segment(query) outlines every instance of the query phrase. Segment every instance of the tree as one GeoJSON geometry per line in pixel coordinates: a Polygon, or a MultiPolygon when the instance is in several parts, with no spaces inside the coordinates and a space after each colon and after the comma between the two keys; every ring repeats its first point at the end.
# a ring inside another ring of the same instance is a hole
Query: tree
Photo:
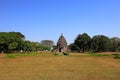
{"type": "Polygon", "coordinates": [[[83,33],[82,35],[80,34],[78,35],[74,42],[75,45],[79,48],[79,52],[82,51],[82,52],[87,51],[90,49],[90,43],[91,39],[87,33],[83,33]]]}
{"type": "Polygon", "coordinates": [[[52,49],[48,46],[47,46],[40,44],[39,47],[40,51],[50,51],[52,49]]]}
{"type": "Polygon", "coordinates": [[[10,43],[8,46],[8,48],[10,51],[15,50],[16,50],[16,49],[18,45],[18,43],[14,41],[15,42],[10,43]]]}
{"type": "Polygon", "coordinates": [[[0,32],[0,51],[3,52],[10,52],[14,50],[18,50],[20,46],[19,46],[23,40],[20,36],[19,34],[18,36],[18,33],[22,35],[22,34],[18,32],[19,33],[15,32],[0,32]]]}
{"type": "Polygon", "coordinates": [[[18,37],[24,40],[25,38],[25,37],[22,33],[18,32],[8,32],[16,35],[16,37],[18,37]]]}
{"type": "Polygon", "coordinates": [[[47,46],[52,48],[54,44],[55,43],[51,40],[42,40],[41,43],[42,45],[47,46]]]}
{"type": "Polygon", "coordinates": [[[35,48],[32,42],[30,41],[24,41],[23,49],[22,50],[26,52],[30,52],[34,51],[34,47],[35,48]]]}
{"type": "Polygon", "coordinates": [[[69,49],[74,52],[79,50],[79,48],[76,44],[72,43],[69,45],[69,49]]]}
{"type": "Polygon", "coordinates": [[[120,52],[120,42],[118,42],[118,44],[117,51],[120,52]]]}
{"type": "Polygon", "coordinates": [[[110,51],[116,52],[118,49],[118,45],[120,41],[120,39],[118,37],[115,37],[111,38],[111,46],[110,51]]]}
{"type": "Polygon", "coordinates": [[[109,48],[110,44],[111,46],[111,41],[110,40],[107,36],[101,35],[95,35],[92,39],[92,41],[91,46],[93,51],[102,52],[109,51],[110,46],[109,48]]]}

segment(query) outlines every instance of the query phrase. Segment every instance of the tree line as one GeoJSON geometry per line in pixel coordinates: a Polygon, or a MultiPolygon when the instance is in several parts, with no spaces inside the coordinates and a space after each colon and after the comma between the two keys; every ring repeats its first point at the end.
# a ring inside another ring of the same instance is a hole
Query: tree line
{"type": "MultiPolygon", "coordinates": [[[[1,53],[5,52],[3,53],[19,52],[30,52],[43,51],[47,51],[45,50],[50,51],[52,47],[53,49],[53,50],[57,48],[57,46],[55,46],[53,41],[51,40],[43,40],[40,42],[32,42],[28,40],[25,40],[25,36],[22,33],[18,32],[0,32],[0,53],[1,53]]],[[[120,38],[116,37],[114,37],[110,38],[104,35],[96,35],[91,38],[87,33],[82,33],[84,34],[80,34],[75,38],[74,42],[69,45],[68,46],[69,50],[72,52],[84,52],[88,51],[99,52],[110,52],[108,51],[115,52],[120,51],[120,38]]]]}
{"type": "Polygon", "coordinates": [[[52,45],[53,45],[53,41],[49,40],[44,40],[40,42],[33,42],[26,40],[25,41],[25,37],[22,33],[18,32],[0,32],[0,53],[4,53],[19,52],[24,52],[22,51],[27,52],[32,52],[37,51],[50,50],[52,45]]]}
{"type": "Polygon", "coordinates": [[[104,35],[96,35],[91,38],[87,33],[82,33],[84,34],[79,34],[74,41],[74,43],[71,43],[69,46],[69,47],[71,50],[71,51],[75,52],[73,51],[78,52],[92,51],[95,52],[106,52],[110,51],[113,52],[120,51],[120,38],[116,37],[114,37],[110,38],[104,35]]]}

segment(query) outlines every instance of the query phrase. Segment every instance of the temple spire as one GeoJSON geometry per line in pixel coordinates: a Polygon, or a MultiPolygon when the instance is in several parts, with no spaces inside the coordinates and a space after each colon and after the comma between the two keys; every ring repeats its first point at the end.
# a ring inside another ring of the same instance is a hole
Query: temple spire
{"type": "Polygon", "coordinates": [[[57,46],[59,50],[59,52],[64,52],[64,48],[68,47],[67,46],[67,42],[64,36],[63,35],[62,33],[58,40],[57,45],[57,46]]]}

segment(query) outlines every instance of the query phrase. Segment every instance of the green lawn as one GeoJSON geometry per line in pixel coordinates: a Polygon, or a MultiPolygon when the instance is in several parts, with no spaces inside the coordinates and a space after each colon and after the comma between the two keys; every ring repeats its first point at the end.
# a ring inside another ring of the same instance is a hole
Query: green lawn
{"type": "MultiPolygon", "coordinates": [[[[110,55],[111,56],[102,55],[104,56],[96,56],[85,54],[71,54],[68,56],[55,56],[52,54],[44,54],[46,55],[41,54],[26,56],[19,56],[11,58],[9,58],[2,54],[0,54],[0,80],[120,80],[120,59],[114,59],[114,57],[110,55]]],[[[19,55],[21,55],[20,53],[19,55]]]]}

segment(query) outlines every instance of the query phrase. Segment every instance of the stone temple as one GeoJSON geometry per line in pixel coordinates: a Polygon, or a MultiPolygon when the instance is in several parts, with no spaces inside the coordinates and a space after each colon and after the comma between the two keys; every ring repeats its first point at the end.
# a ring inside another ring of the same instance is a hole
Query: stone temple
{"type": "Polygon", "coordinates": [[[63,37],[63,33],[59,38],[57,43],[57,47],[59,51],[59,52],[63,53],[67,51],[67,42],[64,36],[63,37]]]}

